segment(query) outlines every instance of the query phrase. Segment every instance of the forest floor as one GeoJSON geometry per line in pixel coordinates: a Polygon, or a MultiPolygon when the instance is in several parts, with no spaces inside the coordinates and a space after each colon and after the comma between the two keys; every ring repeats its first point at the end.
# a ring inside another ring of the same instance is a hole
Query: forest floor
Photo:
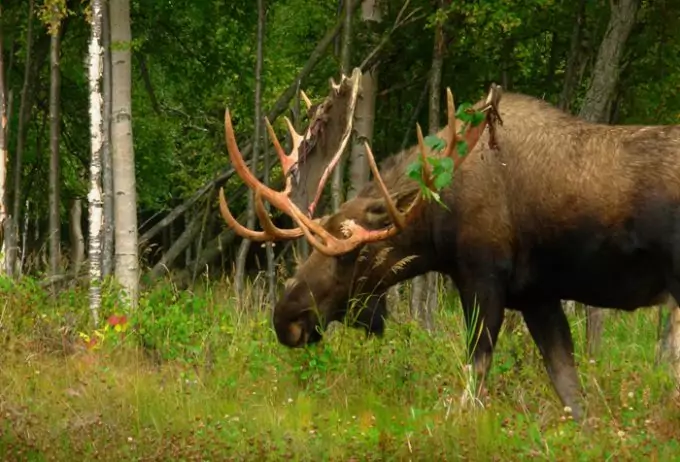
{"type": "Polygon", "coordinates": [[[667,367],[655,364],[657,309],[608,314],[601,356],[592,362],[583,358],[584,324],[581,313],[571,316],[581,379],[586,392],[587,428],[567,418],[547,378],[535,346],[522,328],[501,334],[489,384],[490,398],[484,409],[464,408],[459,402],[465,388],[465,336],[457,299],[443,300],[434,333],[424,332],[401,311],[392,316],[383,339],[367,339],[356,330],[338,326],[324,342],[310,349],[290,350],[278,344],[262,304],[254,301],[249,312],[239,314],[223,283],[191,292],[177,291],[167,284],[143,296],[137,314],[128,318],[116,312],[116,296],[105,294],[101,330],[87,331],[87,290],[74,288],[53,296],[29,281],[16,286],[3,281],[0,285],[0,450],[1,460],[141,460],[254,461],[483,460],[680,460],[680,402],[667,367]]]}

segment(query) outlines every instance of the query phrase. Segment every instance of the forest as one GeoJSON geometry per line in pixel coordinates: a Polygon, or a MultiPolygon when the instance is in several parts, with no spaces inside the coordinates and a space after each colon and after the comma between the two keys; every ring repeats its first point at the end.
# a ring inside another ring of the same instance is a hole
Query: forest
{"type": "MultiPolygon", "coordinates": [[[[347,322],[330,323],[322,341],[304,348],[286,349],[272,324],[272,309],[316,246],[300,234],[274,242],[245,237],[225,216],[224,205],[242,226],[267,234],[267,222],[278,230],[294,229],[297,221],[268,203],[261,220],[258,201],[230,151],[229,129],[253,176],[275,192],[291,186],[291,201],[315,218],[334,213],[376,179],[369,158],[381,163],[422,141],[432,150],[445,141],[435,135],[451,121],[446,108],[452,94],[461,120],[474,120],[465,110],[499,85],[502,91],[531,95],[588,122],[615,125],[677,125],[680,118],[680,1],[668,0],[14,0],[0,3],[0,459],[5,460],[316,460],[674,460],[680,452],[680,309],[674,300],[626,313],[563,300],[574,343],[586,418],[576,422],[555,393],[540,353],[518,313],[507,310],[485,386],[489,395],[472,399],[469,348],[460,295],[451,279],[433,271],[393,285],[386,294],[387,317],[383,335],[373,336],[347,322]]],[[[435,184],[448,188],[457,179],[444,163],[434,163],[435,184]]]]}

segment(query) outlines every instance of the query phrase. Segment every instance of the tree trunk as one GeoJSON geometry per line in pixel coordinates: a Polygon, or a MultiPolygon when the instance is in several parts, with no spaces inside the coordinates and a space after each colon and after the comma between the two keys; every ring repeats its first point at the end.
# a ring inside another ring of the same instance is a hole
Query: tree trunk
{"type": "MultiPolygon", "coordinates": [[[[433,56],[429,84],[429,134],[436,134],[439,130],[440,108],[441,82],[445,41],[442,21],[438,20],[435,25],[435,30],[433,50],[433,56]]],[[[433,326],[432,314],[438,302],[438,275],[434,271],[414,278],[412,283],[411,306],[411,313],[418,318],[427,330],[431,330],[433,326]]],[[[439,1],[439,9],[444,7],[443,1],[439,1]]]]}
{"type": "Polygon", "coordinates": [[[59,272],[61,252],[60,215],[60,154],[59,150],[60,136],[60,93],[61,83],[60,60],[60,34],[59,30],[61,21],[60,12],[56,3],[51,6],[53,11],[51,20],[50,75],[49,113],[50,127],[50,161],[49,186],[49,274],[55,277],[59,272]]]}
{"type": "MultiPolygon", "coordinates": [[[[361,97],[357,102],[355,121],[355,131],[350,158],[350,184],[348,194],[348,199],[354,198],[369,179],[369,170],[364,142],[371,144],[374,128],[376,98],[378,90],[378,68],[374,67],[363,72],[361,79],[361,97]]],[[[362,20],[367,23],[379,24],[383,20],[379,0],[364,0],[362,4],[362,20]]]]}
{"type": "Polygon", "coordinates": [[[28,120],[30,113],[30,105],[28,101],[31,78],[31,58],[33,46],[33,34],[34,0],[29,0],[29,16],[28,20],[26,50],[24,73],[24,80],[21,93],[18,126],[18,132],[14,166],[13,204],[10,224],[14,229],[6,235],[7,243],[7,261],[6,270],[8,275],[13,277],[16,273],[16,265],[18,253],[20,211],[21,203],[21,186],[23,162],[23,152],[26,139],[27,127],[28,120]]]}
{"type": "Polygon", "coordinates": [[[103,53],[101,37],[102,21],[102,6],[103,0],[92,0],[92,18],[89,51],[89,76],[90,110],[91,159],[90,170],[90,190],[88,195],[89,211],[89,250],[90,272],[90,307],[95,327],[99,326],[99,311],[101,304],[101,246],[103,214],[103,208],[101,178],[101,159],[104,127],[103,114],[102,90],[101,86],[103,53]]]}
{"type": "MultiPolygon", "coordinates": [[[[260,148],[262,128],[262,103],[261,99],[262,87],[263,47],[265,23],[265,11],[264,0],[257,0],[258,16],[257,39],[257,51],[255,75],[255,94],[254,103],[255,107],[254,128],[252,161],[252,165],[257,165],[260,148]]],[[[236,292],[241,306],[244,301],[241,296],[243,292],[245,276],[245,265],[248,252],[250,248],[250,240],[243,239],[240,245],[236,261],[236,267],[234,280],[236,292]]],[[[248,198],[247,227],[253,229],[255,224],[254,201],[254,195],[253,191],[248,189],[248,198]]]]}
{"type": "MultiPolygon", "coordinates": [[[[268,301],[272,308],[276,302],[277,285],[275,267],[274,243],[268,241],[265,243],[267,267],[266,269],[267,293],[268,301]]],[[[264,175],[263,182],[266,186],[270,186],[270,172],[272,161],[272,157],[266,149],[264,152],[264,175]]],[[[267,132],[265,130],[263,140],[265,146],[269,145],[267,132]]],[[[265,210],[269,215],[271,208],[270,202],[265,202],[265,210]]],[[[301,239],[301,241],[306,241],[306,239],[301,239]]]]}
{"type": "Polygon", "coordinates": [[[586,12],[586,0],[579,0],[576,16],[573,27],[570,48],[564,80],[563,89],[559,99],[558,106],[565,111],[569,111],[573,96],[579,82],[579,70],[584,57],[584,52],[582,44],[583,38],[583,31],[585,26],[586,12]]]}
{"type": "MultiPolygon", "coordinates": [[[[362,2],[362,0],[344,0],[346,4],[342,33],[342,38],[341,55],[340,59],[341,65],[341,73],[344,75],[349,75],[351,67],[352,32],[352,18],[354,10],[352,6],[362,2]]],[[[344,154],[332,173],[331,184],[331,202],[333,212],[337,212],[343,200],[343,183],[345,163],[344,154]]],[[[372,0],[364,0],[363,3],[369,2],[372,0]]]]}
{"type": "Polygon", "coordinates": [[[660,359],[669,362],[672,368],[677,383],[680,384],[680,308],[675,300],[670,299],[668,305],[670,311],[668,321],[661,336],[661,347],[659,353],[660,359]]]}
{"type": "MultiPolygon", "coordinates": [[[[592,79],[584,100],[579,116],[589,121],[596,122],[608,122],[609,108],[618,83],[620,62],[627,39],[635,22],[639,0],[610,0],[611,10],[609,23],[599,49],[593,72],[592,79]]],[[[586,324],[587,354],[591,357],[597,355],[600,346],[603,327],[604,311],[598,308],[586,306],[586,324]]]]}
{"type": "MultiPolygon", "coordinates": [[[[8,122],[6,90],[7,86],[5,79],[4,54],[0,52],[0,229],[4,228],[7,217],[7,197],[6,193],[7,185],[8,138],[7,126],[8,122]]],[[[7,237],[5,233],[0,250],[0,273],[5,273],[6,247],[7,237]]],[[[0,5],[0,50],[3,50],[3,38],[4,32],[2,26],[2,5],[0,5]]]]}
{"type": "Polygon", "coordinates": [[[72,201],[69,213],[69,224],[71,248],[71,270],[74,277],[78,275],[82,266],[85,256],[85,245],[82,227],[82,200],[77,198],[72,200],[72,201]]]}
{"type": "Polygon", "coordinates": [[[102,248],[102,277],[105,278],[113,274],[114,266],[114,232],[115,228],[114,217],[114,197],[112,152],[111,145],[112,83],[111,38],[110,23],[109,2],[105,1],[102,7],[102,42],[104,50],[103,55],[103,111],[104,131],[102,151],[102,166],[103,208],[104,222],[102,248]]]}
{"type": "Polygon", "coordinates": [[[588,121],[608,123],[608,111],[618,83],[620,62],[626,42],[635,22],[639,4],[639,0],[610,0],[611,12],[608,26],[600,46],[593,71],[593,75],[579,115],[588,121]]]}
{"type": "Polygon", "coordinates": [[[112,68],[112,155],[114,194],[115,254],[115,277],[127,293],[129,306],[134,309],[137,305],[139,278],[138,255],[136,180],[133,144],[131,95],[131,53],[130,0],[110,0],[110,27],[112,48],[111,52],[112,68]]]}
{"type": "Polygon", "coordinates": [[[149,274],[150,280],[156,280],[162,275],[164,271],[167,271],[177,257],[182,253],[182,249],[189,248],[191,243],[194,242],[201,229],[202,220],[201,222],[202,214],[195,213],[191,222],[185,229],[178,239],[173,241],[171,246],[163,255],[161,259],[153,268],[149,274]]]}

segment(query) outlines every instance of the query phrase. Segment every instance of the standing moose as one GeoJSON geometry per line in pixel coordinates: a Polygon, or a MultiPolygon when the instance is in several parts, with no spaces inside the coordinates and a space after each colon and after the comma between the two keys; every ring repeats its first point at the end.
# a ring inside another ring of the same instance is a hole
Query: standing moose
{"type": "MultiPolygon", "coordinates": [[[[261,241],[306,237],[315,250],[297,270],[274,309],[274,325],[280,343],[294,348],[320,340],[323,326],[346,315],[348,301],[359,293],[381,293],[394,284],[433,270],[451,276],[459,291],[469,333],[475,340],[469,346],[478,385],[482,389],[506,308],[520,311],[541,354],[554,388],[575,419],[581,419],[580,388],[574,360],[572,336],[560,300],[574,300],[590,305],[630,311],[662,302],[667,296],[680,297],[680,126],[610,126],[586,122],[533,97],[506,92],[499,103],[499,87],[492,87],[488,97],[474,106],[487,112],[483,124],[458,132],[449,94],[449,124],[437,134],[449,142],[444,153],[432,153],[421,143],[387,160],[380,174],[368,149],[374,179],[353,199],[344,203],[338,212],[314,221],[294,206],[283,192],[272,191],[256,181],[247,169],[236,145],[228,111],[224,119],[230,159],[245,182],[255,190],[262,232],[245,230],[231,217],[222,191],[219,204],[224,218],[241,236],[261,241]],[[421,155],[451,155],[459,136],[466,139],[471,150],[462,164],[457,156],[454,182],[439,193],[446,207],[422,200],[421,186],[406,175],[404,169],[421,155]],[[293,218],[299,227],[288,230],[276,229],[264,212],[263,198],[293,218]]],[[[274,140],[281,157],[285,155],[274,140]]]]}

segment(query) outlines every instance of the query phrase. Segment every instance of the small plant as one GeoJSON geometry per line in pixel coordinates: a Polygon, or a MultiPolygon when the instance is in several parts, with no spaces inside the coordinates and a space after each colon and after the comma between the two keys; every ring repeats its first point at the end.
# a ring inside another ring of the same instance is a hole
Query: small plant
{"type": "Polygon", "coordinates": [[[127,316],[113,314],[107,319],[103,328],[95,329],[91,335],[84,332],[79,332],[79,337],[84,343],[88,350],[96,350],[101,348],[104,343],[108,343],[115,341],[123,340],[128,327],[128,321],[127,316]]]}
{"type": "MultiPolygon", "coordinates": [[[[426,156],[427,161],[430,165],[431,177],[429,182],[432,186],[428,187],[428,181],[423,179],[423,168],[422,159],[420,155],[416,160],[407,166],[406,171],[407,176],[419,184],[423,197],[427,200],[433,200],[446,209],[446,205],[441,201],[440,191],[453,182],[455,161],[449,157],[440,157],[426,156]]],[[[485,116],[484,112],[473,110],[471,103],[463,103],[457,109],[455,117],[463,122],[458,134],[462,136],[470,125],[476,127],[483,121],[485,116]]],[[[447,141],[435,135],[428,135],[423,140],[425,145],[433,151],[441,153],[447,146],[447,141]]],[[[456,152],[461,157],[468,155],[469,147],[465,139],[459,138],[456,144],[456,152]]]]}

